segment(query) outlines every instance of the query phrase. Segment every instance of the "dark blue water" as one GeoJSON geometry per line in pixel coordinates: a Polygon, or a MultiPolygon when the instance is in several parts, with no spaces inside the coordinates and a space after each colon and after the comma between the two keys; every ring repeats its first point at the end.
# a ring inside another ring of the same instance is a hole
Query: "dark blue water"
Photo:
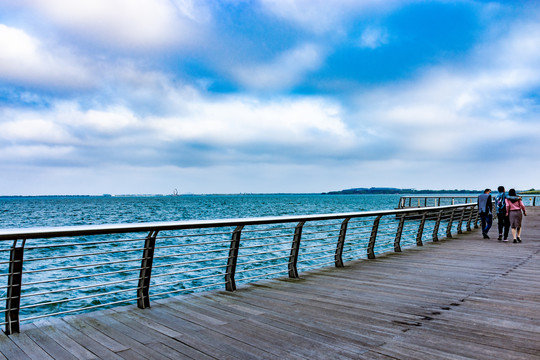
{"type": "Polygon", "coordinates": [[[60,226],[165,221],[234,218],[352,212],[396,208],[400,195],[302,195],[214,195],[192,196],[122,197],[34,197],[0,198],[0,228],[23,228],[49,226],[60,226]]]}

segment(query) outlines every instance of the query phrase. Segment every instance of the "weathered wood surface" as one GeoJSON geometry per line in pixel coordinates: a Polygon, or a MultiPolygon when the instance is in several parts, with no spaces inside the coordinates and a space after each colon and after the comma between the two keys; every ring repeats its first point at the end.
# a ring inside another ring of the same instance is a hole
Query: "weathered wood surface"
{"type": "Polygon", "coordinates": [[[496,240],[496,223],[491,231],[492,239],[486,240],[476,231],[400,253],[346,264],[342,269],[329,268],[302,274],[298,280],[274,280],[243,287],[233,293],[223,291],[178,297],[153,302],[151,308],[141,310],[131,306],[67,317],[43,320],[33,324],[22,324],[22,333],[9,336],[0,335],[0,358],[17,359],[260,359],[327,359],[331,358],[392,359],[540,359],[540,210],[529,209],[530,216],[526,217],[521,244],[501,243],[496,240]]]}

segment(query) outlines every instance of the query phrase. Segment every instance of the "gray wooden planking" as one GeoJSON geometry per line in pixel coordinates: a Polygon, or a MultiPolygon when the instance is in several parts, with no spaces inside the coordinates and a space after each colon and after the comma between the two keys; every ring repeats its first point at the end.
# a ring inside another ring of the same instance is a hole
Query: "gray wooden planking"
{"type": "MultiPolygon", "coordinates": [[[[523,243],[515,244],[483,239],[478,230],[435,243],[378,258],[348,263],[343,269],[328,268],[301,274],[301,279],[276,279],[241,287],[233,293],[222,291],[202,293],[153,301],[151,308],[143,310],[130,306],[22,324],[22,333],[9,336],[0,333],[0,359],[227,359],[333,359],[540,359],[540,209],[529,208],[529,216],[524,218],[523,243]]],[[[495,226],[490,234],[496,238],[495,226]]]]}

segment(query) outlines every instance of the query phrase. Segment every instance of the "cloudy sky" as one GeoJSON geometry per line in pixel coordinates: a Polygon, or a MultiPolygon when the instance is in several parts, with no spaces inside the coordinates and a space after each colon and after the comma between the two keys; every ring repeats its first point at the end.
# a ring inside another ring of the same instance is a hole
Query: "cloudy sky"
{"type": "Polygon", "coordinates": [[[460,189],[495,188],[500,184],[521,189],[540,188],[540,2],[534,1],[277,0],[4,0],[0,1],[0,195],[136,193],[171,193],[176,187],[180,193],[321,192],[356,187],[384,186],[405,188],[460,189]]]}

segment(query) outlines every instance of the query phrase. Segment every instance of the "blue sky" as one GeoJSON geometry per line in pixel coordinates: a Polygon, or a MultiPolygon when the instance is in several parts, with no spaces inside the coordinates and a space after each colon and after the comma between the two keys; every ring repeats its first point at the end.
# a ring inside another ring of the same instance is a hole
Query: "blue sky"
{"type": "Polygon", "coordinates": [[[538,114],[540,107],[540,2],[361,0],[221,0],[3,0],[0,9],[0,195],[170,193],[176,188],[182,193],[321,192],[348,188],[379,186],[440,189],[479,189],[501,185],[521,189],[540,188],[540,125],[538,114]]]}

